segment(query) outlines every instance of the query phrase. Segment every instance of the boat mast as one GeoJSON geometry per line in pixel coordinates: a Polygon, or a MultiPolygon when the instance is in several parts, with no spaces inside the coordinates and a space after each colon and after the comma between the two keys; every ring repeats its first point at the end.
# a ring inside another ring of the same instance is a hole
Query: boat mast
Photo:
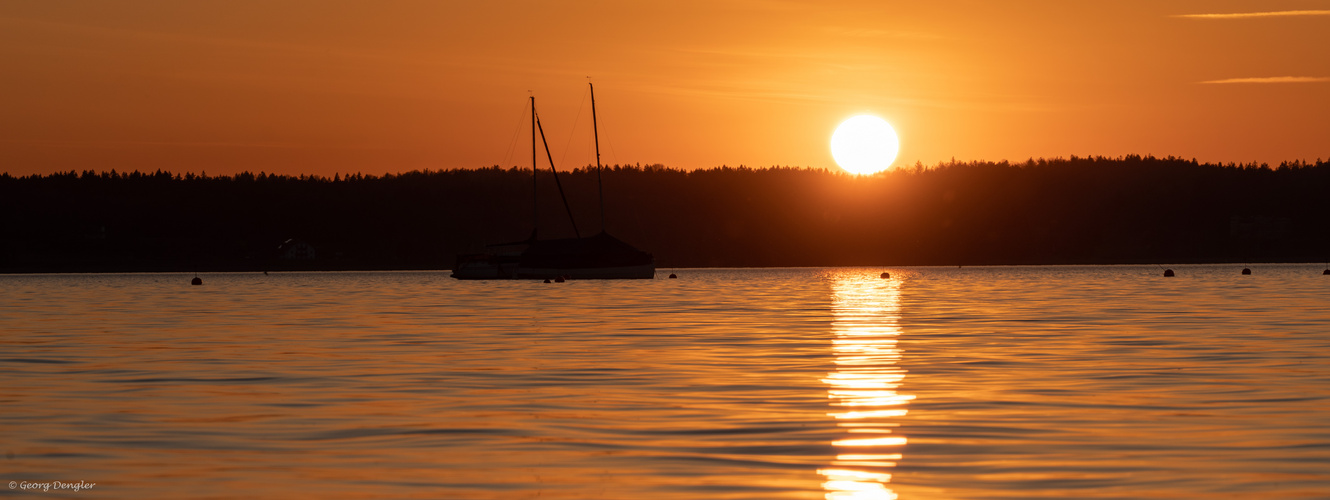
{"type": "Polygon", "coordinates": [[[538,184],[536,175],[538,170],[536,165],[537,159],[536,137],[537,131],[534,102],[534,95],[529,97],[530,101],[532,141],[532,145],[531,149],[532,155],[533,185],[533,229],[532,238],[534,241],[538,226],[538,215],[539,211],[537,194],[538,192],[538,184]]]}
{"type": "Polygon", "coordinates": [[[576,221],[573,215],[565,193],[557,174],[557,170],[553,161],[547,142],[543,133],[543,128],[538,118],[535,123],[537,128],[540,132],[541,140],[544,146],[554,179],[568,216],[577,238],[581,238],[580,233],[577,228],[576,221]]]}
{"type": "Polygon", "coordinates": [[[593,136],[595,139],[595,147],[599,198],[600,206],[600,212],[601,232],[605,233],[605,210],[603,190],[602,170],[598,141],[598,135],[594,97],[594,87],[592,83],[588,82],[590,90],[593,124],[593,136]]]}

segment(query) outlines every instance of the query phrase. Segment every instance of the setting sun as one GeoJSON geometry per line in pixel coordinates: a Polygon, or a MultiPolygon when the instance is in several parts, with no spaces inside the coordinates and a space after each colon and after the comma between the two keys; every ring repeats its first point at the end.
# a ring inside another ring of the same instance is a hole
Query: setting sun
{"type": "Polygon", "coordinates": [[[841,123],[833,134],[830,145],[833,157],[837,164],[848,172],[859,175],[873,174],[888,169],[899,153],[899,139],[890,124],[881,118],[870,115],[860,115],[848,119],[841,123]]]}

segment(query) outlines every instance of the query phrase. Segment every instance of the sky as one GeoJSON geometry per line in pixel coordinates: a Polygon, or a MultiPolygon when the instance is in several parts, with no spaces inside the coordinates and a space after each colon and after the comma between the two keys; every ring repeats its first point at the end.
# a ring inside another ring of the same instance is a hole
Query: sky
{"type": "Polygon", "coordinates": [[[837,123],[856,114],[874,114],[891,122],[901,138],[897,164],[1135,154],[1242,163],[1330,159],[1330,0],[918,1],[751,0],[458,2],[433,0],[91,1],[7,0],[0,7],[0,171],[14,175],[91,170],[235,173],[242,171],[323,175],[531,165],[528,96],[533,96],[558,169],[594,164],[587,82],[594,82],[603,162],[610,164],[658,164],[685,169],[746,165],[836,168],[828,144],[837,123]]]}

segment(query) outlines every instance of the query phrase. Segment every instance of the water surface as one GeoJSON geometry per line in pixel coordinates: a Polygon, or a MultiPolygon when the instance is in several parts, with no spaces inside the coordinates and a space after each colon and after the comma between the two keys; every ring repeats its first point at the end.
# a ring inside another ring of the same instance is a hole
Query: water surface
{"type": "Polygon", "coordinates": [[[148,498],[321,497],[342,498],[896,498],[1330,498],[1330,279],[1316,266],[1271,266],[1240,277],[1237,266],[1182,266],[1167,280],[1152,266],[1058,267],[679,270],[680,279],[612,282],[458,282],[444,272],[205,274],[203,287],[178,274],[0,276],[0,482],[96,482],[81,492],[0,490],[14,496],[148,498]]]}

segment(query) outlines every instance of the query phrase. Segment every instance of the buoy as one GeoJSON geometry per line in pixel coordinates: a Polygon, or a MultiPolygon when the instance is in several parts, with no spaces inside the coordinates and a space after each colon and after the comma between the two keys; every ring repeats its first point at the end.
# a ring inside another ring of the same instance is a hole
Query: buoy
{"type": "Polygon", "coordinates": [[[561,276],[557,276],[554,281],[557,283],[562,283],[566,281],[565,277],[561,276]]]}
{"type": "Polygon", "coordinates": [[[1175,275],[1174,271],[1171,269],[1165,269],[1163,276],[1166,277],[1174,277],[1175,275]]]}
{"type": "Polygon", "coordinates": [[[191,281],[191,285],[201,285],[204,283],[203,282],[200,277],[195,276],[191,281]]]}
{"type": "Polygon", "coordinates": [[[270,274],[266,271],[263,271],[263,275],[267,276],[270,274]]]}
{"type": "Polygon", "coordinates": [[[672,273],[667,277],[670,279],[676,279],[678,278],[676,274],[672,273]]]}
{"type": "Polygon", "coordinates": [[[1323,271],[1323,275],[1330,275],[1330,269],[1327,269],[1323,271]]]}
{"type": "Polygon", "coordinates": [[[884,272],[879,276],[883,279],[888,279],[890,278],[890,274],[888,272],[884,272]]]}
{"type": "Polygon", "coordinates": [[[1250,269],[1248,268],[1244,268],[1241,272],[1242,275],[1251,275],[1252,273],[1250,269]]]}
{"type": "Polygon", "coordinates": [[[544,280],[544,283],[551,283],[551,280],[547,278],[547,279],[544,280]]]}

